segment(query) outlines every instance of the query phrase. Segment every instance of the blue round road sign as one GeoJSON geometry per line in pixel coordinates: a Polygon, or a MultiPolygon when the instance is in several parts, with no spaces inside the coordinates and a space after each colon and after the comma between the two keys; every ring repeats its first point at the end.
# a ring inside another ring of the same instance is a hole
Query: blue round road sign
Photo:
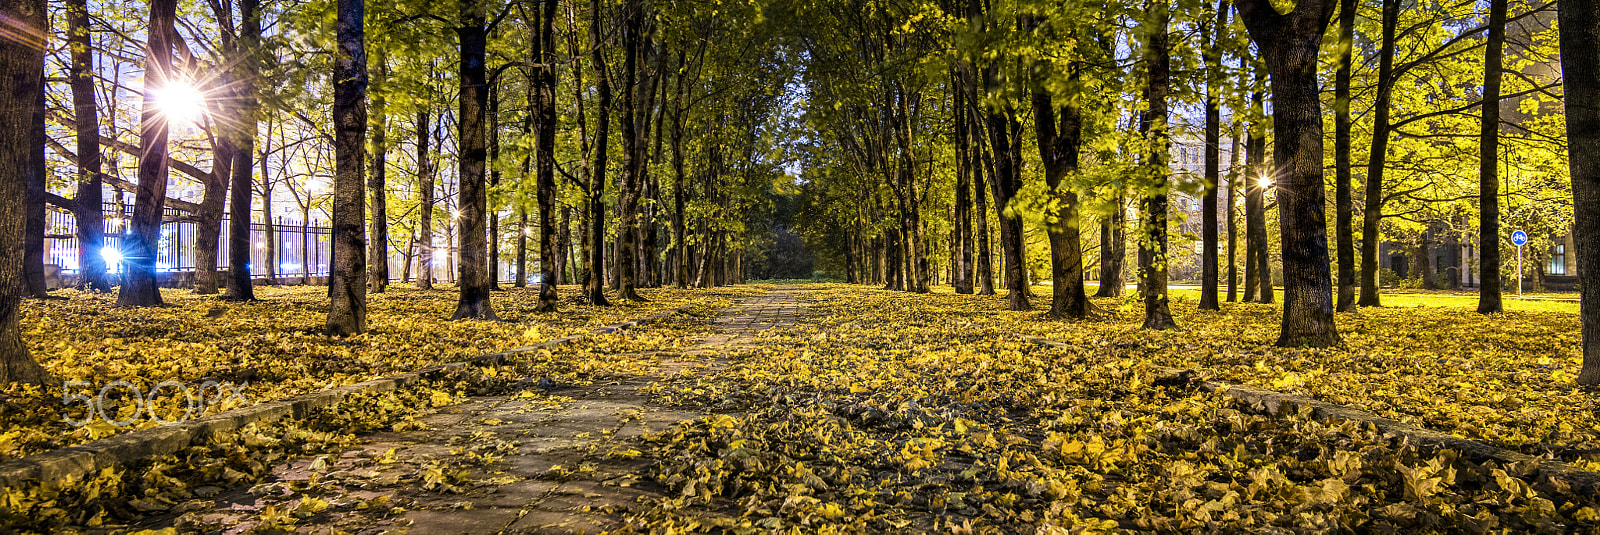
{"type": "Polygon", "coordinates": [[[1527,233],[1521,230],[1517,230],[1512,233],[1511,240],[1513,244],[1519,246],[1525,245],[1529,239],[1527,233]]]}

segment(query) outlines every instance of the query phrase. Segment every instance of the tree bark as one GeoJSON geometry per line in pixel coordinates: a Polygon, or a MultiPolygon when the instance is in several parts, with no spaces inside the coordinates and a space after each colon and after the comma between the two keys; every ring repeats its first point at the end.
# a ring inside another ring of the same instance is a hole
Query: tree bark
{"type": "MultiPolygon", "coordinates": [[[[218,293],[218,273],[217,269],[222,216],[231,176],[231,166],[235,164],[237,149],[235,145],[236,136],[231,131],[232,125],[217,128],[213,153],[213,168],[205,183],[200,209],[195,213],[196,220],[194,244],[195,258],[194,290],[196,294],[206,295],[218,293]]],[[[217,122],[237,122],[230,103],[216,106],[222,119],[217,122]]]]}
{"type": "MultiPolygon", "coordinates": [[[[1249,171],[1246,193],[1246,300],[1269,304],[1275,301],[1271,272],[1270,250],[1266,227],[1265,181],[1271,183],[1270,175],[1265,173],[1266,127],[1260,122],[1252,124],[1246,148],[1249,171]]],[[[1263,109],[1261,94],[1257,93],[1254,102],[1258,113],[1263,109]]]]}
{"type": "Polygon", "coordinates": [[[1220,106],[1217,86],[1221,83],[1222,55],[1221,42],[1227,27],[1229,0],[1218,2],[1214,38],[1207,38],[1203,29],[1202,40],[1209,42],[1205,58],[1206,78],[1205,142],[1204,155],[1205,190],[1202,200],[1202,257],[1201,296],[1197,307],[1202,310],[1220,310],[1218,299],[1218,237],[1219,233],[1217,197],[1220,184],[1220,106]]]}
{"type": "Polygon", "coordinates": [[[1483,314],[1502,313],[1500,275],[1500,263],[1499,184],[1498,165],[1501,81],[1507,10],[1507,0],[1490,0],[1489,32],[1486,43],[1482,111],[1480,129],[1480,186],[1479,199],[1480,221],[1479,243],[1480,281],[1480,298],[1477,312],[1483,314]]]}
{"type": "MultiPolygon", "coordinates": [[[[990,242],[990,232],[987,218],[988,212],[987,191],[983,169],[975,165],[972,185],[975,199],[974,214],[974,235],[977,249],[976,278],[978,285],[977,295],[983,296],[996,295],[993,275],[992,256],[990,242]]],[[[982,143],[974,142],[974,146],[982,143]]],[[[989,179],[992,180],[992,172],[989,179]]]]}
{"type": "Polygon", "coordinates": [[[485,60],[487,45],[487,21],[482,0],[461,0],[461,24],[457,29],[460,45],[458,139],[460,149],[458,191],[459,223],[458,306],[451,320],[476,319],[498,321],[491,302],[491,282],[488,276],[488,259],[486,174],[487,146],[485,113],[488,97],[485,60]]]}
{"type": "Polygon", "coordinates": [[[1558,4],[1558,18],[1561,31],[1560,46],[1565,92],[1565,109],[1570,156],[1569,161],[1574,197],[1574,230],[1577,266],[1580,279],[1583,359],[1577,383],[1589,387],[1600,386],[1600,281],[1600,222],[1600,3],[1593,0],[1571,0],[1558,4]]]}
{"type": "Polygon", "coordinates": [[[389,280],[389,258],[386,185],[387,153],[387,113],[386,84],[388,80],[387,54],[380,49],[377,59],[378,71],[371,98],[371,119],[368,126],[371,136],[371,167],[369,171],[367,187],[370,198],[371,218],[369,236],[369,290],[374,293],[385,293],[389,280]]]}
{"type": "Polygon", "coordinates": [[[591,0],[591,23],[590,42],[593,58],[593,67],[597,76],[597,88],[598,105],[593,160],[587,193],[590,252],[583,293],[591,304],[605,306],[610,304],[604,293],[605,257],[605,213],[604,196],[606,184],[606,175],[609,115],[612,98],[603,50],[602,13],[600,0],[591,0]]]}
{"type": "MultiPolygon", "coordinates": [[[[1047,233],[1050,246],[1052,273],[1052,303],[1048,315],[1054,319],[1083,318],[1089,314],[1091,305],[1084,289],[1078,194],[1063,179],[1078,170],[1082,118],[1076,95],[1065,95],[1059,110],[1059,128],[1057,124],[1057,107],[1052,96],[1039,82],[1032,87],[1032,105],[1035,117],[1036,140],[1049,193],[1057,202],[1050,205],[1056,207],[1046,213],[1047,233]]],[[[1081,65],[1070,65],[1068,87],[1077,88],[1081,77],[1081,65]]]]}
{"type": "Polygon", "coordinates": [[[951,110],[954,122],[954,136],[957,170],[954,203],[954,226],[952,231],[955,242],[956,253],[952,262],[953,272],[952,283],[957,294],[974,294],[973,266],[974,240],[972,222],[972,176],[975,171],[972,155],[972,138],[970,125],[970,115],[967,111],[966,90],[959,73],[952,72],[951,78],[953,103],[951,110]]]}
{"type": "Polygon", "coordinates": [[[34,118],[44,86],[44,43],[47,38],[46,3],[42,0],[20,0],[0,4],[0,17],[7,21],[8,31],[0,33],[0,249],[11,253],[0,256],[0,384],[15,383],[46,384],[52,378],[32,357],[22,339],[19,314],[20,301],[26,289],[21,256],[14,252],[22,249],[25,233],[25,178],[33,161],[31,156],[36,144],[34,118]]]}
{"type": "Polygon", "coordinates": [[[1283,318],[1277,346],[1328,347],[1341,342],[1334,321],[1328,246],[1326,231],[1323,132],[1317,75],[1319,44],[1336,5],[1334,0],[1301,0],[1289,14],[1278,14],[1269,0],[1244,0],[1239,4],[1241,19],[1266,56],[1274,98],[1273,117],[1275,127],[1274,162],[1278,192],[1280,239],[1285,276],[1283,318]]]}
{"type": "Polygon", "coordinates": [[[30,115],[33,125],[27,180],[26,203],[26,239],[24,247],[24,273],[30,296],[34,298],[49,298],[44,265],[44,238],[46,223],[47,162],[44,155],[46,144],[46,101],[42,79],[40,89],[34,92],[36,103],[30,115]]]}
{"type": "Polygon", "coordinates": [[[1383,195],[1383,183],[1387,146],[1390,137],[1389,122],[1394,75],[1395,35],[1400,8],[1400,0],[1383,0],[1382,33],[1379,52],[1379,71],[1373,117],[1373,131],[1365,187],[1363,192],[1365,199],[1363,212],[1361,274],[1361,294],[1357,306],[1370,307],[1381,306],[1378,285],[1378,252],[1381,239],[1379,224],[1382,217],[1383,195]]]}
{"type": "MultiPolygon", "coordinates": [[[[532,70],[536,73],[537,109],[529,112],[536,117],[537,144],[536,182],[540,237],[539,256],[541,276],[537,312],[552,312],[556,310],[559,269],[554,208],[557,201],[554,171],[557,120],[555,96],[556,78],[553,66],[555,47],[553,26],[557,1],[545,0],[541,5],[543,12],[538,28],[535,32],[534,62],[539,65],[532,70]]],[[[526,224],[525,212],[522,223],[526,224]]]]}
{"type": "MultiPolygon", "coordinates": [[[[366,269],[364,166],[365,158],[367,67],[364,34],[364,0],[338,0],[336,22],[338,48],[333,59],[334,102],[333,107],[335,167],[331,231],[332,258],[329,282],[330,307],[327,322],[328,334],[336,336],[352,335],[366,331],[367,292],[366,269]]],[[[309,266],[313,262],[308,258],[305,264],[309,266]]]]}
{"type": "MultiPolygon", "coordinates": [[[[1012,199],[1021,189],[1019,148],[1012,143],[1012,133],[1018,129],[1014,111],[1009,109],[991,109],[988,114],[989,128],[996,171],[991,184],[994,195],[994,203],[1000,226],[1008,298],[1008,310],[1029,310],[1028,288],[1022,273],[1024,258],[1021,218],[1015,216],[1009,217],[1005,214],[1006,208],[1012,199]]],[[[989,86],[997,85],[992,67],[984,76],[989,86]]]]}
{"type": "Polygon", "coordinates": [[[639,65],[644,59],[647,37],[644,33],[645,4],[639,0],[626,0],[622,35],[624,43],[624,72],[622,114],[619,121],[623,145],[623,169],[619,185],[617,213],[618,223],[614,254],[619,297],[631,301],[645,301],[637,292],[638,206],[643,180],[644,150],[645,146],[640,126],[647,116],[652,89],[648,75],[641,76],[639,65]]]}
{"type": "Polygon", "coordinates": [[[1351,71],[1353,58],[1354,32],[1357,4],[1356,0],[1340,0],[1339,17],[1338,65],[1335,77],[1334,119],[1335,127],[1335,229],[1337,256],[1337,312],[1351,311],[1356,309],[1356,274],[1352,216],[1354,212],[1351,167],[1351,138],[1352,122],[1350,108],[1351,71]]]}
{"type": "Polygon", "coordinates": [[[96,291],[109,292],[111,287],[103,254],[104,244],[104,220],[102,210],[102,161],[100,143],[98,108],[94,92],[94,78],[87,0],[68,0],[66,4],[67,38],[71,59],[69,82],[72,93],[78,164],[78,179],[74,202],[74,208],[79,244],[79,286],[96,291]]]}
{"type": "Polygon", "coordinates": [[[158,306],[163,304],[156,278],[155,263],[168,175],[168,120],[161,112],[152,91],[165,87],[176,73],[172,66],[173,47],[177,34],[173,27],[176,16],[176,0],[151,0],[146,55],[145,93],[141,116],[141,154],[138,173],[139,179],[133,214],[130,223],[131,230],[122,249],[126,268],[118,298],[119,306],[158,306]]]}
{"type": "Polygon", "coordinates": [[[417,285],[420,290],[431,290],[434,272],[433,232],[432,219],[434,207],[434,174],[433,165],[430,159],[430,111],[425,109],[417,113],[417,155],[419,179],[419,226],[418,237],[421,246],[418,255],[417,285]]]}
{"type": "Polygon", "coordinates": [[[1239,190],[1238,185],[1242,175],[1238,171],[1238,163],[1241,150],[1238,123],[1235,123],[1234,127],[1230,133],[1232,140],[1230,155],[1229,182],[1227,198],[1225,209],[1227,220],[1227,259],[1228,265],[1227,302],[1236,302],[1238,297],[1237,289],[1238,275],[1238,268],[1236,260],[1237,228],[1237,220],[1235,208],[1235,199],[1239,190]]]}
{"type": "MultiPolygon", "coordinates": [[[[226,297],[233,300],[254,300],[251,270],[251,248],[250,229],[257,116],[259,108],[256,72],[256,57],[262,33],[260,0],[240,0],[240,22],[238,41],[240,60],[233,70],[232,79],[235,86],[235,112],[240,121],[231,132],[236,136],[235,162],[231,168],[229,210],[229,280],[226,297]]],[[[270,243],[269,252],[275,250],[276,241],[270,216],[270,196],[264,199],[264,218],[267,230],[265,240],[270,243]]],[[[276,267],[274,259],[270,253],[266,260],[269,279],[274,275],[276,267]]],[[[267,181],[264,155],[261,160],[263,182],[267,181]]]]}
{"type": "Polygon", "coordinates": [[[1151,180],[1143,199],[1140,248],[1143,299],[1145,307],[1143,328],[1157,330],[1177,328],[1169,309],[1167,255],[1167,189],[1171,171],[1168,163],[1170,151],[1167,98],[1170,88],[1170,47],[1169,42],[1170,4],[1165,0],[1151,0],[1148,20],[1152,26],[1146,51],[1149,102],[1147,138],[1150,146],[1147,158],[1151,180]]]}

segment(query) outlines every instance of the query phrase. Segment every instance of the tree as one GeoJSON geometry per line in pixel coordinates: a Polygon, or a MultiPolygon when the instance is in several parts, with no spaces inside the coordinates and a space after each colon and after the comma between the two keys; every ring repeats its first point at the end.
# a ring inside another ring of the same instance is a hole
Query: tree
{"type": "Polygon", "coordinates": [[[1576,383],[1587,386],[1600,386],[1600,281],[1600,222],[1600,2],[1593,0],[1566,0],[1558,4],[1561,60],[1565,89],[1565,106],[1575,217],[1573,233],[1576,239],[1576,254],[1580,279],[1583,364],[1576,383]]]}
{"type": "Polygon", "coordinates": [[[1170,89],[1170,57],[1169,28],[1171,12],[1169,0],[1151,0],[1146,21],[1149,25],[1145,57],[1148,80],[1147,91],[1149,107],[1143,121],[1149,147],[1145,161],[1148,178],[1142,203],[1140,230],[1140,267],[1145,315],[1143,328],[1161,330],[1176,328],[1168,303],[1167,195],[1170,171],[1169,162],[1170,145],[1168,129],[1168,96],[1170,89]]]}
{"type": "MultiPolygon", "coordinates": [[[[239,62],[233,66],[232,81],[235,85],[234,91],[236,116],[240,122],[231,131],[236,135],[234,161],[231,167],[229,242],[238,246],[229,246],[229,274],[228,297],[237,300],[254,300],[250,263],[250,230],[255,141],[259,108],[257,67],[261,64],[257,59],[262,32],[260,0],[241,0],[239,4],[240,14],[240,26],[236,46],[240,49],[239,62]]],[[[274,261],[267,257],[269,277],[275,270],[274,261]]],[[[265,174],[265,156],[262,157],[262,169],[265,174]]]]}
{"type": "MultiPolygon", "coordinates": [[[[623,153],[623,169],[618,190],[618,223],[614,254],[618,280],[619,297],[632,301],[645,300],[635,291],[638,277],[636,255],[640,252],[638,208],[644,180],[645,144],[641,124],[648,117],[652,91],[651,77],[640,73],[649,38],[645,33],[644,20],[647,15],[645,4],[639,0],[628,0],[624,6],[622,35],[624,59],[624,82],[622,113],[619,119],[623,153]]],[[[607,128],[602,122],[599,128],[607,128]]]]}
{"type": "Polygon", "coordinates": [[[1487,314],[1502,312],[1500,269],[1499,181],[1498,166],[1500,115],[1501,75],[1507,13],[1507,0],[1490,0],[1489,34],[1486,43],[1481,117],[1479,167],[1479,206],[1480,214],[1479,237],[1479,261],[1481,277],[1478,313],[1487,314]]]}
{"type": "Polygon", "coordinates": [[[389,280],[389,238],[387,184],[387,157],[389,148],[387,139],[388,117],[387,83],[389,79],[389,63],[385,47],[379,47],[372,61],[377,67],[378,74],[369,80],[371,104],[368,128],[370,135],[370,165],[367,184],[370,201],[371,220],[368,234],[369,290],[373,293],[385,293],[389,280]]]}
{"type": "Polygon", "coordinates": [[[485,60],[488,30],[483,0],[461,0],[461,25],[456,29],[460,42],[460,84],[458,121],[459,169],[458,199],[460,227],[459,302],[452,320],[467,319],[499,320],[492,308],[490,294],[492,284],[488,276],[488,250],[486,230],[487,210],[486,176],[487,146],[485,116],[488,95],[485,60]]]}
{"type": "Polygon", "coordinates": [[[68,30],[67,40],[71,56],[69,79],[72,94],[78,163],[78,180],[73,211],[77,225],[79,248],[80,286],[97,291],[108,292],[111,288],[103,255],[104,243],[104,226],[102,210],[102,162],[100,144],[98,105],[95,100],[89,17],[86,0],[68,0],[66,7],[68,30]]]}
{"type": "Polygon", "coordinates": [[[30,154],[35,150],[35,131],[34,118],[44,87],[44,59],[47,4],[42,0],[0,1],[0,17],[7,21],[8,31],[0,33],[0,246],[7,254],[0,255],[0,384],[17,382],[43,384],[50,380],[49,374],[32,357],[22,339],[19,312],[20,301],[26,289],[20,252],[24,242],[25,177],[34,161],[30,154]]]}
{"type": "Polygon", "coordinates": [[[435,199],[435,164],[431,161],[430,144],[432,132],[429,125],[431,112],[425,103],[416,118],[417,139],[416,143],[418,174],[418,184],[420,204],[418,208],[419,225],[417,239],[420,243],[417,283],[419,289],[431,291],[434,273],[433,228],[433,215],[435,199]]]}
{"type": "MultiPolygon", "coordinates": [[[[1083,284],[1084,277],[1080,231],[1079,198],[1070,183],[1063,183],[1064,179],[1078,171],[1082,129],[1082,113],[1076,92],[1081,88],[1081,65],[1071,61],[1063,66],[1068,78],[1066,83],[1069,93],[1061,96],[1061,104],[1056,104],[1056,97],[1046,90],[1042,80],[1036,81],[1031,89],[1037,145],[1044,168],[1046,184],[1053,199],[1047,206],[1047,231],[1050,249],[1052,272],[1052,302],[1049,316],[1056,318],[1081,318],[1088,315],[1091,306],[1083,284]]],[[[1067,24],[1077,24],[1074,16],[1067,24]]]]}
{"type": "Polygon", "coordinates": [[[1277,186],[1284,281],[1284,309],[1278,345],[1325,347],[1340,343],[1334,320],[1325,215],[1323,133],[1317,73],[1319,44],[1336,6],[1335,0],[1300,0],[1289,13],[1278,13],[1270,0],[1241,0],[1238,5],[1241,19],[1265,57],[1273,92],[1273,115],[1275,134],[1274,161],[1277,186]]]}
{"type": "Polygon", "coordinates": [[[331,228],[333,249],[329,283],[330,307],[326,326],[330,334],[340,336],[362,333],[366,330],[366,249],[364,228],[365,204],[364,180],[366,116],[367,64],[364,35],[364,0],[337,0],[337,48],[333,60],[335,151],[334,199],[331,228]]]}
{"type": "Polygon", "coordinates": [[[1356,274],[1352,222],[1354,210],[1351,177],[1351,134],[1352,126],[1350,106],[1351,74],[1354,51],[1354,31],[1357,4],[1356,0],[1340,0],[1339,9],[1338,65],[1335,76],[1335,96],[1333,105],[1335,114],[1335,232],[1337,267],[1337,311],[1350,311],[1356,308],[1356,274]]]}
{"type": "Polygon", "coordinates": [[[1382,33],[1378,54],[1380,62],[1374,107],[1373,130],[1365,187],[1363,191],[1365,198],[1362,229],[1361,290],[1358,306],[1381,306],[1378,287],[1378,252],[1381,239],[1378,222],[1382,219],[1384,164],[1387,147],[1390,138],[1389,121],[1395,74],[1394,62],[1395,50],[1395,35],[1400,9],[1400,0],[1383,0],[1382,33]]]}
{"type": "Polygon", "coordinates": [[[157,306],[163,304],[156,278],[155,263],[168,176],[168,119],[159,107],[156,92],[166,90],[169,84],[181,83],[173,66],[173,49],[177,36],[174,26],[176,15],[176,0],[151,0],[147,41],[145,83],[140,125],[141,131],[141,151],[138,174],[139,179],[134,208],[130,223],[131,231],[123,252],[126,268],[117,303],[122,306],[157,306]]]}
{"type": "Polygon", "coordinates": [[[1123,198],[1120,192],[1113,197],[1110,213],[1101,216],[1100,249],[1100,278],[1099,287],[1094,297],[1121,297],[1124,290],[1123,267],[1126,256],[1126,209],[1123,198]]]}
{"type": "Polygon", "coordinates": [[[1202,22],[1202,41],[1208,41],[1204,59],[1206,76],[1204,169],[1206,182],[1202,205],[1203,228],[1202,233],[1203,251],[1202,255],[1201,296],[1198,308],[1204,310],[1220,310],[1218,299],[1219,272],[1218,267],[1219,232],[1217,196],[1220,185],[1220,130],[1221,124],[1219,98],[1222,70],[1222,47],[1223,35],[1227,27],[1229,0],[1222,0],[1216,7],[1215,37],[1208,39],[1206,35],[1208,27],[1202,22]]]}
{"type": "Polygon", "coordinates": [[[602,14],[600,0],[591,0],[591,21],[590,42],[597,81],[598,108],[591,168],[587,191],[588,228],[590,235],[587,241],[589,255],[585,262],[584,294],[591,304],[605,306],[610,304],[604,294],[605,236],[605,211],[604,198],[608,143],[608,123],[612,97],[602,44],[602,14]]]}
{"type": "Polygon", "coordinates": [[[529,80],[534,86],[535,102],[530,102],[530,115],[536,119],[537,139],[537,197],[540,229],[539,254],[541,276],[537,311],[544,312],[555,311],[558,297],[556,290],[559,268],[554,207],[557,201],[554,171],[555,157],[555,138],[558,120],[555,107],[555,87],[557,82],[553,65],[555,56],[554,24],[556,0],[543,0],[540,5],[543,9],[536,28],[529,27],[535,42],[533,48],[534,76],[529,80]]]}

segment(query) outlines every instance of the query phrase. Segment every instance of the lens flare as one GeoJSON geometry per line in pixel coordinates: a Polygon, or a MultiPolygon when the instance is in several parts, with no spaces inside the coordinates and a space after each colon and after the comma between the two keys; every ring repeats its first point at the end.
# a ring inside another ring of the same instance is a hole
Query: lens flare
{"type": "Polygon", "coordinates": [[[205,114],[205,95],[197,88],[189,84],[180,82],[175,82],[162,88],[156,89],[154,93],[155,104],[164,116],[174,122],[197,123],[205,114]]]}

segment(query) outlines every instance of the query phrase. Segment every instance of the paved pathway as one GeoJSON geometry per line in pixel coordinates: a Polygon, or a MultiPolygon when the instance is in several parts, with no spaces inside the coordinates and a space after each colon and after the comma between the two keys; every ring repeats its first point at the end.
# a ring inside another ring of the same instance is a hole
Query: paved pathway
{"type": "MultiPolygon", "coordinates": [[[[268,505],[291,510],[301,495],[286,491],[315,485],[319,496],[341,495],[345,502],[330,498],[330,512],[301,521],[296,531],[306,533],[408,531],[418,533],[594,533],[621,526],[624,514],[642,497],[657,490],[651,482],[638,479],[651,464],[639,458],[638,436],[709,414],[684,411],[652,403],[648,389],[653,383],[694,377],[726,366],[726,354],[753,343],[758,332],[769,328],[794,326],[801,311],[800,288],[786,287],[744,299],[715,319],[713,333],[677,355],[662,354],[661,366],[642,376],[581,387],[552,390],[551,395],[572,398],[553,404],[550,396],[478,396],[421,419],[428,429],[367,435],[360,446],[328,460],[314,480],[309,458],[278,467],[276,479],[248,489],[221,492],[199,513],[202,523],[178,527],[216,529],[231,534],[251,528],[268,505]],[[390,495],[382,506],[360,505],[360,501],[390,495]]],[[[172,514],[151,526],[173,525],[172,514]]]]}

